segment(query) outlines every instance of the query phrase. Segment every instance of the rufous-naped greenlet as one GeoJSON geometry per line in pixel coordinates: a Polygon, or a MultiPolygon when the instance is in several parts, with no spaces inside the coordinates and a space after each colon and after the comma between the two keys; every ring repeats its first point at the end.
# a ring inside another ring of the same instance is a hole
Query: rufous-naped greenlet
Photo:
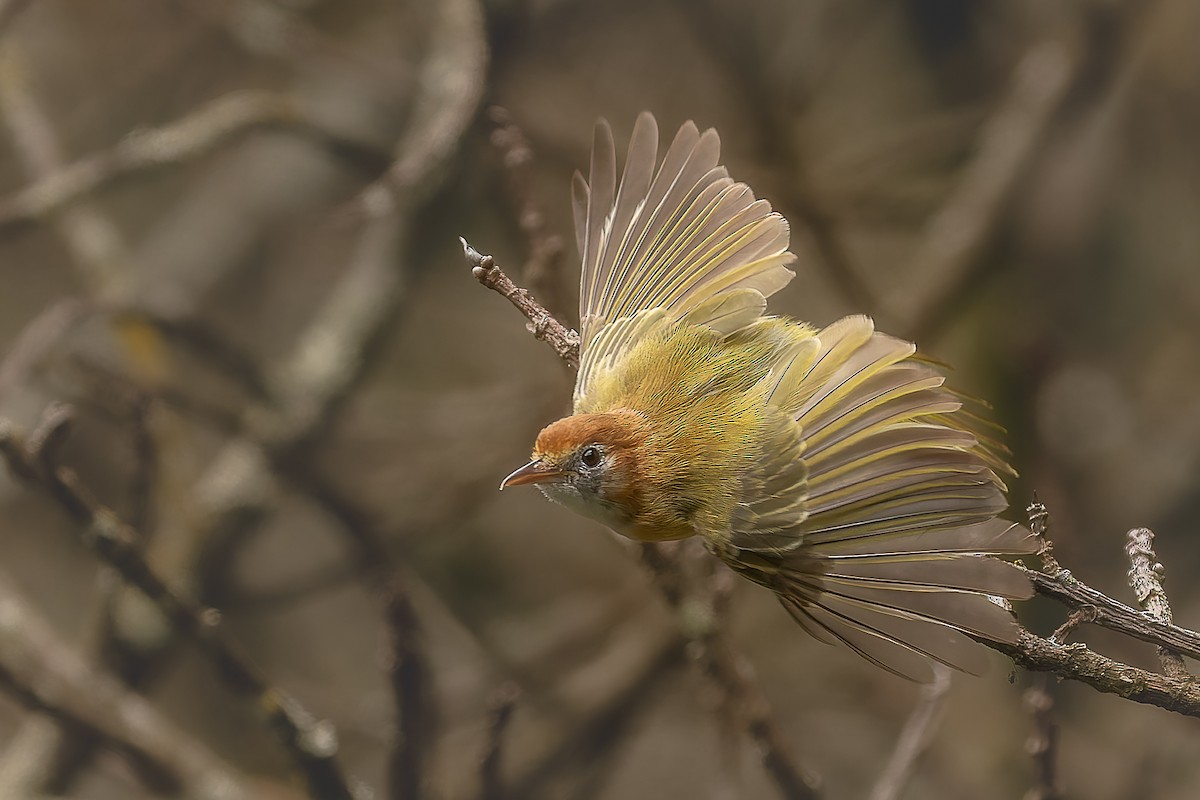
{"type": "Polygon", "coordinates": [[[548,425],[537,437],[531,461],[505,478],[501,487],[536,483],[547,496],[637,541],[662,541],[697,536],[734,571],[774,591],[793,618],[816,639],[843,644],[878,666],[914,680],[930,679],[930,659],[975,674],[986,668],[985,652],[971,637],[1013,643],[1020,631],[1009,610],[992,598],[1026,598],[1032,593],[1029,580],[1010,564],[989,556],[1031,553],[1036,542],[1024,527],[996,518],[1005,508],[1005,450],[987,434],[996,430],[966,408],[932,363],[917,356],[914,344],[877,332],[867,316],[848,316],[824,328],[765,314],[766,299],[792,280],[788,222],[719,165],[719,136],[688,121],[657,164],[658,130],[653,116],[644,112],[636,121],[619,184],[612,132],[603,120],[595,128],[589,180],[576,173],[573,187],[576,236],[582,257],[580,366],[574,392],[574,414],[548,425]]]}

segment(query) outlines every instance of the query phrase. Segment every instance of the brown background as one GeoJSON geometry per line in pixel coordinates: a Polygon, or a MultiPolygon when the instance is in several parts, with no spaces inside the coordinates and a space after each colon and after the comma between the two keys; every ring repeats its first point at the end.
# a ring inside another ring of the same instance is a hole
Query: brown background
{"type": "MultiPolygon", "coordinates": [[[[246,353],[276,392],[297,378],[297,346],[309,341],[312,364],[341,364],[352,376],[343,400],[281,457],[369,509],[395,554],[418,617],[437,713],[427,720],[429,797],[472,797],[490,697],[503,682],[523,689],[506,745],[504,774],[522,797],[772,797],[773,790],[746,741],[714,717],[711,689],[678,653],[677,624],[626,547],[532,491],[495,491],[499,478],[520,464],[539,428],[568,406],[570,378],[500,297],[471,280],[455,237],[464,234],[519,279],[528,247],[485,109],[498,103],[527,134],[535,157],[529,193],[567,245],[566,284],[578,274],[570,228],[569,176],[586,162],[593,121],[611,120],[620,143],[644,108],[657,114],[665,133],[689,118],[718,128],[726,163],[792,221],[798,278],[772,302],[774,310],[824,324],[852,311],[953,364],[958,386],[994,401],[1022,476],[1011,488],[1016,517],[1035,489],[1054,515],[1052,532],[1062,564],[1110,595],[1132,601],[1124,584],[1123,532],[1144,524],[1156,531],[1177,622],[1194,628],[1200,619],[1200,6],[1191,1],[34,0],[15,9],[2,38],[0,183],[5,195],[134,131],[167,124],[230,92],[255,88],[298,98],[306,114],[360,146],[353,154],[334,150],[292,130],[259,129],[94,192],[71,211],[0,229],[0,346],[9,352],[31,321],[68,297],[99,304],[60,333],[0,393],[0,414],[32,427],[49,400],[74,402],[81,418],[63,457],[100,496],[124,514],[142,513],[153,559],[175,585],[200,592],[223,611],[230,632],[279,685],[338,726],[346,768],[379,787],[391,732],[392,700],[380,663],[383,634],[377,599],[348,564],[346,538],[296,481],[241,485],[257,515],[217,545],[212,497],[237,495],[221,482],[244,481],[225,462],[238,432],[255,431],[247,392],[185,335],[180,340],[114,323],[113,308],[146,309],[246,353]],[[378,295],[387,302],[363,361],[321,348],[322,315],[352,273],[363,237],[362,193],[428,110],[413,101],[431,92],[443,106],[477,87],[484,95],[473,123],[443,140],[447,166],[403,187],[378,295]],[[150,509],[138,511],[135,431],[146,429],[154,455],[150,509]],[[468,88],[446,100],[428,83],[440,48],[468,88]],[[128,410],[131,385],[152,398],[141,427],[128,410]],[[464,40],[472,12],[485,14],[482,38],[464,40]],[[437,26],[464,14],[449,42],[437,26]]],[[[748,656],[793,752],[824,779],[828,798],[867,797],[918,691],[852,656],[809,640],[761,590],[738,586],[728,629],[748,656]]],[[[1058,687],[1060,773],[1071,797],[1192,798],[1200,793],[1200,732],[1195,721],[1065,683],[1058,687]]],[[[76,528],[45,497],[0,477],[0,573],[81,652],[94,651],[103,608],[132,639],[156,636],[155,620],[123,594],[106,606],[110,590],[76,528]]],[[[984,679],[957,678],[929,753],[909,785],[909,797],[1018,798],[1031,784],[1027,677],[997,657],[984,679]]],[[[249,774],[280,776],[287,766],[251,713],[220,686],[211,669],[185,647],[162,665],[146,692],[183,727],[249,774]]],[[[72,787],[73,797],[137,797],[142,790],[116,756],[104,755],[72,787]]],[[[0,779],[32,719],[15,703],[0,697],[0,779]]],[[[1131,662],[1157,668],[1152,648],[1085,630],[1080,639],[1131,662]]],[[[1028,626],[1044,634],[1062,621],[1061,609],[1032,602],[1020,612],[1028,626]]]]}

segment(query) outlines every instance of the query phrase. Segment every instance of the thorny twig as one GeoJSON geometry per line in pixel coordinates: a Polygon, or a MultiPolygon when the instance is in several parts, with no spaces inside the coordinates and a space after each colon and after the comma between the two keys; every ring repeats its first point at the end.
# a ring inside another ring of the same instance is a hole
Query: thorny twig
{"type": "Polygon", "coordinates": [[[142,535],[128,527],[111,510],[98,504],[81,486],[73,470],[57,466],[55,454],[70,429],[71,411],[63,405],[48,408],[40,427],[26,438],[8,421],[0,419],[0,451],[15,476],[42,487],[75,520],[85,527],[85,542],[108,564],[150,599],[176,630],[193,636],[231,690],[256,704],[269,727],[308,783],[312,791],[331,800],[351,800],[354,796],[333,757],[337,751],[337,736],[330,723],[316,720],[292,698],[271,685],[250,661],[219,633],[220,615],[215,609],[202,607],[171,589],[146,561],[138,545],[142,535]]]}

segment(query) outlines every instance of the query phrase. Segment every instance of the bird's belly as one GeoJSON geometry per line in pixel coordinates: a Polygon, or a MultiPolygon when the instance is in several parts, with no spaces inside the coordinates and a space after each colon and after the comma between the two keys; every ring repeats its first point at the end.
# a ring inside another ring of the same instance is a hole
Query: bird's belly
{"type": "Polygon", "coordinates": [[[615,530],[629,538],[645,542],[655,542],[685,539],[695,534],[695,528],[690,524],[685,523],[671,526],[636,525],[615,530]]]}

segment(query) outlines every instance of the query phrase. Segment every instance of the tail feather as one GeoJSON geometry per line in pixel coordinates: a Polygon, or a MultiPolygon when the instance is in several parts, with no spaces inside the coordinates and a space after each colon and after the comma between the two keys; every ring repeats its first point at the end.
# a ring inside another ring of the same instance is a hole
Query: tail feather
{"type": "Polygon", "coordinates": [[[784,605],[796,620],[809,629],[817,627],[825,634],[823,641],[836,640],[879,667],[910,680],[925,682],[932,680],[931,659],[968,673],[978,675],[986,671],[988,660],[977,644],[962,632],[947,625],[933,624],[922,618],[902,615],[892,610],[853,604],[835,595],[821,594],[814,601],[805,603],[790,597],[784,597],[784,605]]]}
{"type": "MultiPolygon", "coordinates": [[[[769,539],[752,529],[734,538],[726,559],[745,575],[774,589],[792,616],[817,639],[845,645],[878,666],[917,681],[931,678],[930,659],[970,673],[981,673],[988,661],[975,639],[1013,642],[1020,631],[1009,611],[988,597],[1026,598],[1033,592],[1027,578],[1011,565],[987,556],[1025,554],[1036,550],[1036,542],[1025,528],[996,518],[1007,506],[1003,474],[1012,474],[992,424],[963,407],[969,400],[944,386],[944,379],[934,366],[916,356],[912,344],[876,333],[869,318],[850,316],[816,333],[817,344],[798,332],[794,361],[779,368],[770,403],[796,424],[805,469],[803,502],[777,505],[796,520],[769,539]],[[774,543],[791,535],[801,543],[777,549],[744,547],[743,542],[774,543]]],[[[764,463],[758,488],[773,489],[770,464],[764,463]]],[[[756,510],[776,509],[769,501],[756,495],[747,507],[756,510]]]]}

